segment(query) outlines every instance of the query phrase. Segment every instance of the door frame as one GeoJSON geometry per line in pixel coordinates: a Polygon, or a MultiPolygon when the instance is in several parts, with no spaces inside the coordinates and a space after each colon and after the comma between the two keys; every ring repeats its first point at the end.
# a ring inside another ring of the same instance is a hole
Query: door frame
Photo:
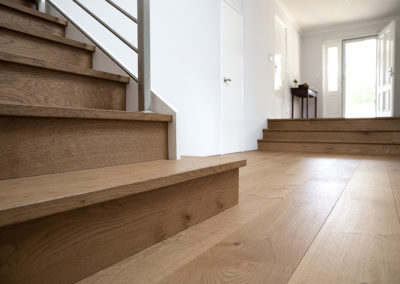
{"type": "MultiPolygon", "coordinates": [[[[224,131],[223,108],[223,95],[224,87],[223,60],[224,47],[223,42],[223,27],[224,29],[223,20],[224,22],[223,13],[223,9],[222,5],[225,3],[238,13],[240,15],[243,28],[242,41],[243,52],[244,50],[244,19],[243,12],[234,4],[228,0],[220,0],[220,11],[221,15],[220,20],[220,68],[219,73],[220,71],[220,110],[219,129],[220,127],[219,136],[219,153],[222,155],[230,153],[224,152],[224,135],[223,129],[224,131]]],[[[241,140],[241,147],[240,152],[243,152],[245,149],[245,119],[243,119],[242,135],[241,140]]],[[[241,89],[244,95],[244,63],[242,69],[243,88],[241,89]]],[[[244,101],[243,103],[243,109],[244,107],[244,101]]]]}
{"type": "MultiPolygon", "coordinates": [[[[346,115],[346,71],[345,73],[346,67],[346,54],[345,43],[348,42],[353,42],[365,39],[370,39],[374,38],[378,40],[378,35],[370,35],[366,36],[362,36],[350,38],[342,39],[342,48],[341,46],[342,52],[342,61],[341,65],[342,71],[342,88],[342,117],[345,117],[346,115]]],[[[377,94],[377,84],[375,84],[375,97],[377,94]]],[[[378,46],[376,46],[376,53],[378,49],[378,46]]],[[[375,109],[377,103],[375,99],[375,109]]],[[[378,57],[377,59],[377,64],[378,62],[378,57]]],[[[378,45],[378,41],[377,42],[378,45]]]]}

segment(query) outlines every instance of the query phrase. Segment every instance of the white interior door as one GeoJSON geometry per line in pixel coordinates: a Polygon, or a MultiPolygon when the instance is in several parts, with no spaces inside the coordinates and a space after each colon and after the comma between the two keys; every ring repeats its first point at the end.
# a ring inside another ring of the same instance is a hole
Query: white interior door
{"type": "Polygon", "coordinates": [[[325,43],[323,47],[323,117],[330,118],[335,118],[342,117],[342,58],[342,41],[336,41],[334,42],[325,43]]]}
{"type": "Polygon", "coordinates": [[[285,24],[275,15],[275,51],[274,60],[275,76],[274,74],[275,95],[276,107],[275,105],[276,115],[277,118],[284,118],[286,114],[285,110],[287,109],[286,103],[291,100],[286,96],[288,95],[287,72],[287,29],[285,24]]]}
{"type": "Polygon", "coordinates": [[[377,89],[376,108],[376,112],[378,117],[388,117],[393,116],[394,106],[394,98],[393,94],[394,88],[394,81],[393,77],[394,73],[394,66],[395,58],[394,60],[395,46],[395,22],[393,22],[382,31],[378,34],[378,44],[377,83],[377,89]]]}
{"type": "Polygon", "coordinates": [[[243,65],[243,18],[241,12],[226,0],[222,0],[222,87],[221,110],[221,131],[222,135],[221,140],[222,148],[221,150],[222,154],[238,152],[243,151],[244,131],[244,100],[243,65]]]}

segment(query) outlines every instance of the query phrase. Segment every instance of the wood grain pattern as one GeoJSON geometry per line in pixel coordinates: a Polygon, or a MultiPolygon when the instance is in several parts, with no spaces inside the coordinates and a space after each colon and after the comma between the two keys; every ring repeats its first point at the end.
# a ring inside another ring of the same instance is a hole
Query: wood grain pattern
{"type": "Polygon", "coordinates": [[[229,159],[216,157],[204,160],[185,160],[175,161],[163,160],[88,170],[71,172],[27,178],[0,181],[0,227],[16,223],[25,222],[37,218],[72,210],[107,201],[145,192],[183,182],[236,169],[246,165],[246,161],[229,159]],[[58,190],[53,191],[56,185],[58,190]]]}
{"type": "Polygon", "coordinates": [[[86,68],[78,66],[74,66],[66,64],[51,62],[44,60],[26,56],[12,54],[5,52],[0,52],[0,60],[6,62],[18,64],[46,69],[53,71],[57,71],[69,73],[94,78],[104,79],[106,80],[124,83],[129,83],[130,79],[129,77],[114,74],[91,69],[86,68]]]}
{"type": "Polygon", "coordinates": [[[326,143],[294,141],[278,142],[274,141],[262,140],[258,140],[258,147],[260,151],[280,151],[301,152],[324,153],[359,154],[384,155],[400,155],[400,144],[372,144],[350,143],[326,143]]]}
{"type": "Polygon", "coordinates": [[[238,169],[218,174],[201,178],[121,199],[111,201],[24,223],[2,228],[0,232],[0,248],[1,262],[0,279],[2,283],[72,283],[121,260],[196,224],[238,203],[238,169]]]}
{"type": "Polygon", "coordinates": [[[0,65],[0,102],[5,103],[35,105],[80,108],[105,109],[112,110],[126,110],[126,105],[125,99],[126,84],[124,83],[89,77],[80,75],[62,72],[19,64],[11,63],[2,61],[0,65]]]}
{"type": "Polygon", "coordinates": [[[360,156],[353,156],[295,153],[259,152],[255,151],[230,155],[233,159],[248,159],[248,165],[240,170],[240,204],[173,237],[102,271],[80,282],[80,284],[97,283],[161,283],[168,281],[175,283],[286,283],[278,279],[288,279],[318,231],[334,202],[349,180],[353,172],[359,163],[360,156]],[[210,257],[210,263],[205,262],[210,257]]]}
{"type": "Polygon", "coordinates": [[[0,51],[15,54],[34,57],[39,59],[61,63],[80,66],[88,68],[92,68],[92,52],[85,49],[78,48],[55,41],[52,41],[25,33],[23,33],[0,27],[0,51]]]}
{"type": "Polygon", "coordinates": [[[65,36],[65,26],[68,24],[64,21],[56,18],[46,14],[41,13],[29,8],[16,4],[11,3],[3,0],[0,0],[0,23],[5,24],[12,25],[23,29],[44,32],[59,36],[65,36]]]}
{"type": "Polygon", "coordinates": [[[276,130],[276,129],[297,130],[318,130],[327,131],[325,130],[338,131],[346,130],[355,131],[363,131],[386,130],[391,130],[400,131],[400,118],[375,118],[373,119],[310,119],[306,120],[298,119],[289,120],[285,119],[279,120],[268,120],[268,128],[276,130]]]}
{"type": "Polygon", "coordinates": [[[263,139],[268,140],[283,140],[290,141],[317,142],[332,142],[355,143],[365,143],[396,144],[400,144],[400,131],[296,131],[264,130],[263,135],[263,139]]]}
{"type": "Polygon", "coordinates": [[[400,278],[399,266],[400,262],[400,225],[387,172],[385,161],[362,161],[343,196],[335,208],[292,277],[290,283],[400,283],[400,278]]]}
{"type": "Polygon", "coordinates": [[[131,112],[94,109],[84,109],[62,108],[56,107],[34,106],[26,105],[4,104],[0,104],[0,116],[35,117],[55,118],[94,119],[122,120],[133,121],[145,121],[168,122],[172,121],[172,115],[149,113],[131,112]]]}
{"type": "Polygon", "coordinates": [[[32,0],[7,0],[5,1],[11,2],[16,4],[25,6],[30,8],[33,9],[35,8],[35,2],[32,0]]]}
{"type": "Polygon", "coordinates": [[[39,175],[102,167],[163,159],[168,159],[168,124],[164,122],[156,122],[109,120],[76,119],[18,117],[12,117],[0,116],[1,141],[0,179],[6,179],[39,175]]]}

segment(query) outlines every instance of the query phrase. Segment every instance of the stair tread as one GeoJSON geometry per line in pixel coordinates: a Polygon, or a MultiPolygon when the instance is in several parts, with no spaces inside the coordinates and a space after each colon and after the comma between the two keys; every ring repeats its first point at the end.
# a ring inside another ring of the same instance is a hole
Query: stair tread
{"type": "Polygon", "coordinates": [[[367,142],[366,141],[360,142],[347,142],[331,140],[327,141],[309,141],[301,140],[295,139],[297,140],[287,139],[259,139],[258,142],[262,142],[281,143],[301,143],[322,144],[357,144],[362,145],[360,144],[369,145],[400,145],[400,143],[392,142],[384,142],[386,143],[380,142],[373,142],[375,141],[367,142]]]}
{"type": "Polygon", "coordinates": [[[41,68],[63,72],[81,75],[96,78],[114,81],[125,83],[129,83],[130,79],[129,77],[113,74],[77,66],[48,61],[25,56],[12,54],[5,52],[0,52],[0,61],[3,61],[20,64],[41,68]]]}
{"type": "Polygon", "coordinates": [[[0,5],[6,6],[13,9],[32,15],[58,24],[60,25],[67,26],[68,22],[65,20],[46,14],[22,5],[13,3],[10,1],[4,0],[0,0],[0,5]]]}
{"type": "Polygon", "coordinates": [[[2,28],[10,30],[16,32],[21,33],[39,38],[59,43],[86,50],[93,52],[95,51],[95,46],[89,45],[85,43],[69,39],[63,37],[37,31],[24,29],[16,26],[13,26],[2,23],[0,23],[0,28],[2,28]]]}
{"type": "Polygon", "coordinates": [[[29,105],[15,104],[6,104],[0,103],[0,116],[16,116],[39,117],[62,118],[96,119],[121,120],[151,121],[170,122],[172,121],[172,116],[170,115],[150,113],[128,112],[123,111],[105,110],[95,109],[54,107],[29,105]]]}
{"type": "Polygon", "coordinates": [[[0,227],[75,209],[148,191],[214,174],[246,166],[246,161],[234,159],[227,157],[210,157],[212,158],[186,159],[178,161],[164,160],[87,170],[24,178],[0,181],[0,227]]]}

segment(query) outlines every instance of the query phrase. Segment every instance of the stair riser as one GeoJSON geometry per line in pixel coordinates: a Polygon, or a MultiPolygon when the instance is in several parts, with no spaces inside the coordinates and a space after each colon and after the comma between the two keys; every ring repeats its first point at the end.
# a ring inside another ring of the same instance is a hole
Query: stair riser
{"type": "Polygon", "coordinates": [[[166,187],[160,189],[59,214],[7,227],[0,229],[0,254],[2,258],[3,267],[0,271],[0,279],[6,283],[73,283],[122,260],[130,256],[233,206],[238,204],[238,168],[218,174],[204,177],[166,187]]]}
{"type": "Polygon", "coordinates": [[[265,131],[263,136],[265,140],[276,139],[280,139],[296,141],[313,142],[330,142],[359,143],[396,143],[400,144],[400,131],[396,132],[333,132],[310,132],[292,131],[288,132],[272,131],[265,131]]]}
{"type": "Polygon", "coordinates": [[[35,1],[31,0],[10,0],[10,2],[28,7],[34,9],[35,7],[35,1]]]}
{"type": "Polygon", "coordinates": [[[262,151],[295,152],[325,153],[344,154],[355,154],[378,155],[400,155],[400,145],[378,145],[356,144],[336,144],[314,143],[288,143],[270,142],[266,142],[258,141],[258,149],[262,151]]]}
{"type": "Polygon", "coordinates": [[[126,110],[125,99],[126,84],[119,82],[63,72],[19,64],[6,62],[0,62],[0,101],[7,103],[12,103],[34,105],[86,108],[117,110],[126,110]]]}
{"type": "Polygon", "coordinates": [[[9,53],[27,56],[45,60],[90,68],[92,68],[92,52],[59,43],[20,33],[3,28],[0,27],[0,51],[10,52],[9,53]]]}
{"type": "Polygon", "coordinates": [[[168,159],[168,122],[83,119],[40,118],[26,117],[16,117],[0,116],[0,131],[2,139],[0,139],[0,148],[3,154],[0,164],[0,180],[64,172],[149,161],[168,159]]]}
{"type": "Polygon", "coordinates": [[[61,24],[55,23],[51,21],[34,16],[14,9],[9,8],[0,4],[0,23],[9,25],[17,27],[28,30],[33,30],[47,33],[59,36],[65,36],[65,26],[61,24]]]}
{"type": "Polygon", "coordinates": [[[334,131],[348,130],[351,131],[363,131],[386,130],[400,130],[400,119],[388,120],[382,119],[372,120],[367,120],[348,120],[314,121],[313,120],[307,121],[306,120],[302,121],[268,121],[268,129],[275,130],[320,130],[327,131],[325,130],[334,131]]]}

